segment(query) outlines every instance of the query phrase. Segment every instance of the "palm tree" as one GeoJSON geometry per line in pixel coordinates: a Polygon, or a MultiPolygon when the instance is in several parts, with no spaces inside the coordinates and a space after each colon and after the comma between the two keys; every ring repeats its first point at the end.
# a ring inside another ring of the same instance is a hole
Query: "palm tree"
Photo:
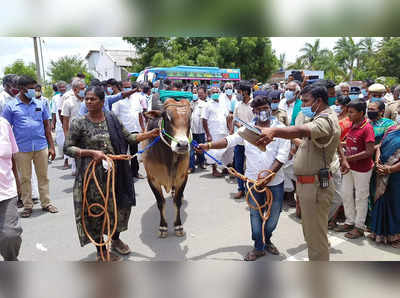
{"type": "Polygon", "coordinates": [[[278,64],[281,71],[284,69],[285,69],[286,59],[286,53],[281,53],[279,56],[278,64]]]}
{"type": "Polygon", "coordinates": [[[348,75],[349,81],[353,80],[354,63],[359,57],[361,52],[359,44],[355,43],[352,37],[341,37],[336,43],[334,50],[338,61],[346,71],[349,71],[348,75]]]}
{"type": "Polygon", "coordinates": [[[290,63],[287,67],[287,69],[296,69],[298,70],[306,68],[306,64],[305,66],[303,59],[301,57],[297,57],[295,62],[291,64],[290,63]]]}
{"type": "Polygon", "coordinates": [[[337,81],[337,77],[339,76],[343,77],[345,75],[344,70],[340,68],[336,58],[333,52],[332,51],[328,51],[323,54],[314,62],[314,66],[318,69],[324,71],[324,78],[332,80],[337,81]]]}
{"type": "Polygon", "coordinates": [[[300,57],[306,65],[312,69],[316,69],[314,67],[314,63],[319,57],[327,52],[327,50],[325,49],[320,49],[320,39],[316,39],[314,43],[315,44],[306,43],[304,47],[299,51],[304,53],[301,57],[300,57]]]}

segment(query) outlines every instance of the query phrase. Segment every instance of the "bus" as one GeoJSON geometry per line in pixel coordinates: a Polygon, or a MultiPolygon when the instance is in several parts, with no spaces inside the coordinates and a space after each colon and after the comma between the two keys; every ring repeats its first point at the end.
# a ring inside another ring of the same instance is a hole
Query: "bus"
{"type": "Polygon", "coordinates": [[[136,81],[140,83],[149,82],[153,83],[158,80],[182,80],[183,82],[188,81],[192,83],[197,82],[198,85],[206,83],[208,85],[218,85],[225,81],[240,81],[240,69],[223,69],[216,67],[181,66],[174,67],[149,67],[140,72],[139,74],[133,73],[128,74],[129,77],[137,77],[136,81]]]}

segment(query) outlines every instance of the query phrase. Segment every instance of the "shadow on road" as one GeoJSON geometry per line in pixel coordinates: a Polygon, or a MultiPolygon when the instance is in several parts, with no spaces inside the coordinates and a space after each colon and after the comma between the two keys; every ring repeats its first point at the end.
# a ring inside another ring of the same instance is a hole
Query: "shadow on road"
{"type": "MultiPolygon", "coordinates": [[[[142,232],[140,236],[141,241],[154,252],[155,256],[150,259],[154,261],[163,260],[170,260],[179,261],[186,260],[186,255],[188,251],[188,247],[186,245],[183,249],[180,244],[186,239],[186,233],[184,237],[179,237],[175,236],[173,223],[175,219],[175,207],[172,199],[169,195],[166,199],[166,205],[165,212],[169,230],[168,238],[162,239],[158,237],[160,214],[154,197],[154,203],[142,216],[141,221],[142,229],[141,227],[142,232]]],[[[185,210],[188,204],[186,200],[183,200],[181,211],[181,218],[183,227],[187,217],[185,210]]]]}

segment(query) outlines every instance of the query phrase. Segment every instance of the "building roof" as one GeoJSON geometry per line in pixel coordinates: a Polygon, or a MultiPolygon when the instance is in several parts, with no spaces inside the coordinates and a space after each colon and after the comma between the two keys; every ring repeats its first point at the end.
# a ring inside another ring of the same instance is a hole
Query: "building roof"
{"type": "MultiPolygon", "coordinates": [[[[129,50],[105,50],[105,52],[116,64],[118,66],[126,67],[131,66],[131,62],[127,59],[136,57],[135,51],[129,50]]],[[[84,59],[88,59],[89,56],[93,53],[98,53],[101,51],[97,50],[90,50],[84,59]]]]}

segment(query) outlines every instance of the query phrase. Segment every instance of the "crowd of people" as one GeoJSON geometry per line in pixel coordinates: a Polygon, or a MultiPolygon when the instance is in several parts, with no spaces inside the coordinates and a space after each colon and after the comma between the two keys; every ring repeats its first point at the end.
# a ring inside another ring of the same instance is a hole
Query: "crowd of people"
{"type": "MultiPolygon", "coordinates": [[[[157,138],[160,129],[146,130],[146,112],[160,108],[157,98],[160,89],[192,92],[191,134],[200,147],[191,146],[188,174],[211,167],[213,177],[218,178],[228,174],[227,167],[234,167],[236,171],[255,181],[263,170],[268,170],[274,173],[265,185],[273,195],[269,218],[263,230],[262,217],[257,210],[250,208],[251,233],[255,248],[245,256],[245,261],[253,261],[267,253],[279,255],[279,248],[271,242],[272,234],[277,228],[284,200],[291,207],[296,208],[296,214],[300,217],[310,260],[329,260],[328,229],[344,235],[347,239],[357,239],[368,233],[368,239],[400,249],[400,204],[399,199],[400,161],[400,86],[389,89],[370,80],[365,80],[359,93],[347,83],[336,84],[330,80],[297,81],[291,76],[278,84],[259,84],[254,80],[210,86],[170,80],[141,84],[127,80],[119,81],[112,79],[105,81],[93,80],[87,85],[81,74],[68,83],[61,81],[54,85],[54,95],[50,100],[42,96],[42,87],[33,79],[27,76],[7,75],[3,78],[3,90],[0,95],[0,254],[7,260],[17,260],[20,248],[22,231],[18,218],[17,208],[22,208],[20,217],[29,218],[34,210],[34,205],[40,201],[42,210],[54,214],[59,212],[49,196],[48,164],[57,156],[63,159],[65,171],[70,168],[75,180],[73,195],[78,235],[82,246],[91,243],[82,225],[83,176],[91,160],[102,161],[109,154],[136,154],[142,140],[157,138]],[[244,123],[257,128],[261,133],[257,143],[247,140],[239,132],[244,123]],[[225,166],[221,167],[215,160],[221,161],[225,166]]],[[[136,157],[130,161],[119,161],[117,168],[117,210],[110,204],[109,213],[118,213],[117,229],[112,239],[113,262],[130,253],[130,247],[120,239],[120,232],[126,231],[132,207],[136,204],[133,180],[145,178],[139,172],[140,160],[136,157]]],[[[86,228],[99,244],[103,242],[100,217],[88,220],[86,228]]],[[[101,198],[93,182],[86,191],[89,204],[98,203],[101,198]]],[[[235,199],[242,199],[251,186],[238,179],[235,199]]],[[[102,188],[106,192],[106,174],[101,163],[95,169],[102,188]]],[[[260,206],[265,203],[266,193],[257,193],[255,198],[260,206]]],[[[97,246],[98,260],[101,261],[102,246],[97,246]]]]}

